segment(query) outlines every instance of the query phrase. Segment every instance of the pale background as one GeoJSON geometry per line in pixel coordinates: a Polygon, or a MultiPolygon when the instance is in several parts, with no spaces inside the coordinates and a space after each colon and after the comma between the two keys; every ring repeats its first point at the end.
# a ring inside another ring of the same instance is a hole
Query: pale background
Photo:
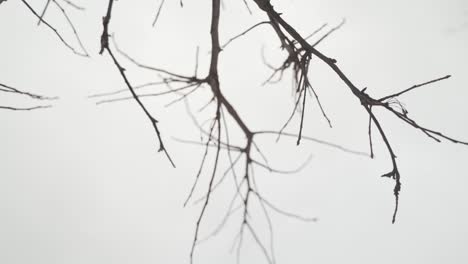
{"type": "MultiPolygon", "coordinates": [[[[144,100],[158,118],[165,142],[177,165],[173,170],[164,155],[157,153],[157,141],[148,121],[134,101],[97,106],[86,96],[125,87],[108,55],[98,56],[101,21],[108,1],[74,1],[87,8],[84,13],[71,10],[70,14],[92,56],[88,59],[74,55],[44,26],[36,27],[37,20],[20,1],[9,0],[0,5],[0,82],[33,92],[60,97],[53,108],[28,112],[0,111],[0,263],[93,263],[187,263],[199,206],[182,207],[198,167],[203,151],[200,147],[177,142],[172,137],[199,140],[199,134],[186,114],[183,104],[164,108],[174,97],[164,97],[144,100]]],[[[256,176],[265,196],[283,209],[319,219],[317,223],[304,223],[272,213],[277,262],[282,263],[468,263],[468,147],[449,143],[438,144],[387,114],[378,113],[398,156],[402,180],[401,205],[396,225],[390,224],[393,207],[393,181],[378,177],[391,168],[383,143],[375,136],[377,158],[373,160],[310,143],[295,147],[295,140],[283,139],[276,145],[273,138],[265,138],[262,145],[275,167],[293,169],[313,154],[311,162],[302,172],[291,175],[276,175],[257,169],[256,176]]],[[[451,0],[371,1],[358,0],[272,1],[279,12],[305,36],[326,21],[335,26],[345,16],[348,24],[320,45],[322,51],[335,59],[353,81],[374,95],[385,95],[424,81],[450,74],[452,78],[401,97],[412,116],[423,124],[462,140],[468,140],[468,48],[468,2],[451,0]]],[[[193,72],[196,46],[200,46],[200,73],[206,73],[209,45],[210,1],[186,1],[183,9],[176,0],[167,2],[155,29],[151,24],[159,2],[118,0],[110,28],[115,33],[121,48],[146,63],[188,75],[193,72]]],[[[222,88],[251,127],[258,129],[279,129],[290,113],[293,104],[289,78],[279,85],[259,86],[269,73],[263,65],[260,53],[263,45],[269,62],[280,64],[278,41],[269,27],[262,27],[234,43],[222,53],[220,65],[222,88]]],[[[311,78],[335,127],[329,130],[314,104],[310,103],[305,134],[367,152],[367,116],[345,86],[322,63],[315,63],[311,71],[311,78]]],[[[230,250],[240,219],[233,217],[223,232],[196,248],[196,263],[235,263],[235,255],[230,250]]],[[[221,27],[222,42],[265,17],[251,4],[254,14],[249,16],[241,1],[225,1],[221,27]]],[[[232,182],[227,181],[214,197],[201,233],[208,234],[221,219],[233,191],[232,182]]],[[[241,256],[242,263],[262,263],[264,259],[252,240],[246,239],[241,256]]],[[[134,84],[157,80],[154,74],[137,69],[121,57],[134,84]]],[[[52,6],[46,16],[70,41],[74,41],[60,13],[52,6]]],[[[36,103],[1,94],[1,104],[24,106],[36,103]]],[[[259,214],[255,220],[263,240],[268,241],[264,218],[259,214]]],[[[207,92],[190,98],[194,106],[206,103],[207,92]]],[[[46,1],[30,0],[39,11],[46,1]]],[[[197,196],[207,189],[204,180],[197,196]]],[[[296,121],[288,131],[298,131],[296,121]]],[[[209,117],[209,110],[200,119],[209,117]]]]}

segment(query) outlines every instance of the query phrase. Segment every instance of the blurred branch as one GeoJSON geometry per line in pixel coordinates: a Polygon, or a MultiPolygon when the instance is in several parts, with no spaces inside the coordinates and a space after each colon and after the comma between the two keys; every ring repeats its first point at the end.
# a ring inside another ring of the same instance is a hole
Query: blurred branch
{"type": "MultiPolygon", "coordinates": [[[[59,98],[57,97],[48,97],[23,91],[8,85],[0,83],[0,92],[12,94],[29,97],[29,98],[40,101],[46,101],[55,100],[59,98]]],[[[51,105],[37,105],[39,106],[25,107],[4,106],[0,106],[0,109],[8,110],[21,111],[27,111],[44,108],[49,108],[53,106],[51,105]]]]}
{"type": "Polygon", "coordinates": [[[66,12],[56,1],[57,0],[48,0],[45,7],[40,15],[36,12],[26,0],[21,0],[26,7],[31,11],[31,13],[39,19],[38,25],[42,24],[46,25],[49,29],[53,31],[54,33],[64,45],[74,53],[77,55],[85,57],[89,57],[89,55],[83,45],[78,35],[76,30],[66,12]],[[65,39],[58,31],[58,30],[46,21],[45,21],[43,17],[51,1],[55,3],[67,20],[67,21],[71,27],[78,42],[82,50],[83,51],[79,51],[75,49],[72,45],[68,43],[65,39]]]}

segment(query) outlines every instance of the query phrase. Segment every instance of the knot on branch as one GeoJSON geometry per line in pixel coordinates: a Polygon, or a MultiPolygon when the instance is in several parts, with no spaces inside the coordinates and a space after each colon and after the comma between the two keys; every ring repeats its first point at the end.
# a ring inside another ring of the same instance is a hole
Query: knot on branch
{"type": "Polygon", "coordinates": [[[101,37],[101,48],[99,54],[102,54],[104,51],[109,45],[109,38],[108,29],[109,19],[106,15],[106,17],[103,17],[103,31],[101,37]]]}
{"type": "Polygon", "coordinates": [[[366,91],[367,87],[359,91],[358,90],[356,94],[360,101],[362,106],[368,106],[370,107],[376,105],[381,105],[382,103],[368,95],[365,91],[366,91]]]}

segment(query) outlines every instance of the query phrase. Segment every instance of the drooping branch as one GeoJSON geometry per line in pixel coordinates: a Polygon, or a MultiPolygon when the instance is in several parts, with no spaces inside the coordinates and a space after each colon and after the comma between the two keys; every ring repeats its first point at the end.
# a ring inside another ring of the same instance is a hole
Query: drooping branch
{"type": "MultiPolygon", "coordinates": [[[[182,142],[204,146],[201,163],[192,186],[185,201],[184,206],[191,200],[197,190],[201,188],[198,183],[206,171],[209,180],[208,186],[201,199],[197,199],[195,203],[202,202],[202,207],[196,224],[189,261],[193,262],[195,250],[198,243],[203,222],[214,192],[223,182],[227,175],[232,175],[235,185],[235,192],[233,201],[239,203],[230,207],[227,217],[232,216],[231,209],[235,207],[241,214],[241,220],[236,249],[240,252],[244,235],[249,234],[263,251],[268,262],[275,262],[272,238],[270,240],[270,247],[266,247],[257,235],[253,225],[250,220],[252,212],[252,200],[258,200],[270,224],[268,210],[272,210],[289,217],[296,217],[296,214],[288,213],[275,207],[262,196],[256,186],[253,174],[255,168],[265,169],[269,172],[283,174],[296,173],[304,167],[308,160],[296,169],[288,170],[277,168],[270,165],[266,156],[256,142],[256,138],[265,136],[282,134],[289,137],[298,136],[281,131],[252,131],[249,126],[240,115],[237,109],[223,93],[219,76],[219,62],[221,53],[226,44],[221,47],[219,34],[220,10],[220,0],[212,0],[212,13],[210,29],[211,43],[210,62],[207,76],[203,78],[197,77],[198,67],[198,48],[194,76],[185,76],[143,63],[126,53],[114,43],[115,50],[121,55],[139,68],[156,72],[163,81],[147,83],[150,85],[166,85],[170,90],[150,93],[136,92],[137,88],[148,85],[132,86],[129,82],[126,74],[109,45],[109,26],[113,2],[109,2],[107,14],[103,19],[103,34],[101,38],[101,52],[107,51],[110,55],[127,85],[130,96],[104,99],[97,103],[105,103],[133,99],[137,101],[147,116],[152,121],[152,117],[142,102],[143,98],[183,92],[187,89],[194,88],[174,101],[187,101],[188,96],[202,87],[206,87],[211,91],[210,100],[200,111],[207,109],[207,105],[215,105],[215,111],[211,115],[209,129],[205,130],[203,125],[199,125],[192,113],[188,111],[194,122],[206,139],[204,143],[187,140],[179,140],[182,142]],[[243,135],[243,143],[232,143],[229,137],[229,129],[238,129],[243,135]],[[226,151],[229,164],[221,178],[217,179],[221,165],[220,156],[226,151]],[[208,159],[211,148],[215,150],[214,159],[208,159]],[[233,120],[233,127],[228,127],[226,119],[233,120]],[[235,172],[241,166],[243,173],[235,172]],[[237,156],[233,157],[231,152],[235,152],[237,156]],[[176,88],[170,85],[176,83],[176,88]],[[211,169],[207,170],[211,163],[211,169]]],[[[299,56],[293,40],[283,37],[284,44],[291,49],[290,64],[284,66],[283,70],[294,64],[297,90],[302,94],[298,98],[302,104],[301,108],[305,109],[305,100],[307,93],[314,94],[325,117],[329,121],[308,78],[307,74],[312,53],[300,51],[299,56]]],[[[299,139],[326,145],[350,153],[360,155],[368,154],[351,150],[335,144],[303,135],[301,129],[299,139]]],[[[228,40],[227,44],[243,36],[258,26],[271,23],[271,21],[258,23],[228,40]]],[[[113,92],[89,96],[95,98],[118,95],[125,90],[118,90],[113,92]]],[[[301,118],[304,123],[304,111],[301,118]]],[[[273,233],[270,227],[271,238],[273,233]]]]}
{"type": "Polygon", "coordinates": [[[143,111],[151,123],[154,129],[158,139],[159,143],[159,151],[163,151],[167,157],[173,167],[176,167],[164,144],[161,135],[160,131],[157,124],[158,120],[153,116],[142,102],[136,93],[127,76],[124,69],[119,62],[115,56],[109,45],[109,24],[111,19],[114,0],[109,0],[108,6],[106,14],[103,18],[103,31],[101,37],[101,46],[100,55],[105,51],[110,55],[114,64],[118,70],[132,96],[143,111]]]}
{"type": "MultiPolygon", "coordinates": [[[[345,84],[364,109],[368,118],[368,130],[370,157],[374,156],[373,133],[378,132],[385,146],[390,158],[392,169],[381,176],[391,178],[396,182],[394,187],[395,205],[392,219],[394,223],[397,216],[401,183],[396,154],[388,136],[388,129],[376,113],[375,109],[382,109],[436,141],[448,140],[454,143],[468,144],[421,125],[408,115],[408,111],[399,100],[402,95],[424,86],[448,79],[450,75],[414,85],[401,91],[377,99],[367,93],[365,89],[358,88],[339,67],[337,61],[318,50],[317,46],[344,25],[345,19],[337,26],[327,29],[328,24],[324,24],[305,37],[298,33],[272,6],[270,0],[254,0],[258,7],[266,13],[267,20],[253,25],[226,41],[220,41],[220,16],[221,0],[212,0],[210,32],[211,42],[210,62],[207,77],[198,78],[199,50],[197,46],[194,76],[186,76],[143,63],[123,51],[114,41],[110,43],[110,24],[115,0],[109,0],[103,22],[100,54],[108,53],[127,89],[93,95],[89,98],[98,98],[96,104],[101,104],[121,101],[134,100],[150,122],[157,136],[159,147],[159,151],[163,151],[173,166],[175,166],[164,145],[156,117],[148,109],[144,98],[174,95],[178,97],[165,106],[184,101],[188,109],[188,99],[199,90],[206,89],[210,93],[206,103],[199,111],[209,111],[210,119],[200,125],[192,112],[186,110],[200,131],[202,141],[178,140],[185,143],[202,146],[204,150],[200,164],[184,205],[190,202],[202,205],[196,224],[189,260],[193,263],[196,246],[202,241],[218,233],[230,218],[240,214],[240,225],[235,245],[239,256],[246,233],[251,235],[269,263],[276,263],[273,244],[273,227],[269,212],[273,212],[300,220],[311,222],[317,219],[304,217],[279,208],[264,197],[256,184],[254,172],[264,170],[269,172],[283,174],[296,173],[309,163],[310,158],[294,169],[279,169],[277,164],[271,165],[268,160],[268,153],[264,153],[257,138],[281,136],[296,139],[296,145],[308,141],[320,144],[355,155],[368,156],[367,153],[349,149],[333,143],[306,136],[305,130],[307,119],[306,112],[311,108],[308,104],[309,97],[317,104],[323,117],[331,128],[331,122],[321,102],[313,79],[309,73],[311,63],[317,60],[326,64],[345,84]],[[279,67],[267,65],[273,72],[264,83],[273,83],[281,80],[286,71],[292,71],[295,101],[292,113],[279,131],[273,130],[252,130],[253,125],[247,123],[245,118],[224,92],[222,82],[219,76],[219,68],[222,51],[234,41],[267,24],[272,28],[278,38],[282,49],[286,51],[287,57],[279,67]],[[204,238],[200,238],[205,217],[217,189],[224,183],[228,176],[232,176],[234,191],[233,198],[220,225],[204,238]],[[155,72],[160,80],[133,86],[123,64],[124,59],[142,69],[155,72]],[[256,205],[260,205],[267,221],[267,227],[270,232],[270,246],[266,245],[256,231],[252,219],[258,212],[256,205]],[[297,133],[289,133],[284,130],[298,114],[300,121],[297,133]],[[233,129],[244,137],[239,140],[229,136],[233,129]],[[200,180],[205,174],[208,179],[208,186],[201,186],[200,180]],[[139,88],[157,86],[158,90],[149,92],[139,88]],[[226,156],[227,167],[222,168],[224,153],[226,156]],[[201,188],[202,194],[197,196],[197,192],[201,188]]],[[[85,9],[68,0],[48,0],[41,12],[36,12],[26,0],[21,0],[38,20],[38,24],[43,24],[53,32],[68,49],[81,56],[89,56],[68,13],[69,7],[79,10],[85,9]],[[73,33],[80,48],[76,49],[45,19],[48,15],[47,10],[56,6],[68,23],[68,27],[73,33]]],[[[25,96],[35,100],[48,100],[55,99],[22,91],[0,83],[0,92],[25,96]]],[[[0,106],[0,109],[13,110],[31,110],[49,107],[49,104],[29,107],[0,106]]],[[[160,20],[165,0],[161,0],[153,20],[153,26],[160,20]]],[[[250,14],[251,12],[247,0],[242,1],[250,14]]]]}
{"type": "MultiPolygon", "coordinates": [[[[282,71],[288,67],[290,63],[297,64],[300,62],[300,58],[304,54],[310,54],[316,57],[329,66],[346,85],[352,93],[359,101],[369,115],[369,138],[371,149],[371,156],[373,156],[373,152],[371,134],[371,127],[372,123],[376,126],[388,150],[393,167],[391,171],[383,175],[385,177],[392,177],[395,181],[394,193],[395,199],[395,208],[391,223],[395,222],[399,201],[399,193],[401,189],[400,173],[397,166],[396,156],[391,146],[385,131],[382,127],[380,121],[373,112],[373,108],[382,108],[392,113],[398,118],[413,127],[420,130],[428,136],[438,141],[440,141],[437,137],[443,138],[454,143],[468,144],[468,143],[457,140],[436,131],[422,127],[412,119],[408,117],[406,110],[400,111],[393,107],[389,100],[397,97],[405,93],[420,87],[443,80],[448,79],[450,75],[420,84],[411,87],[398,93],[386,96],[380,99],[376,99],[367,94],[365,89],[359,90],[339,67],[336,60],[325,55],[315,48],[318,43],[336,29],[333,29],[327,34],[314,44],[309,44],[306,38],[302,37],[291,25],[282,18],[280,13],[277,12],[271,4],[269,0],[254,0],[258,7],[265,12],[269,19],[271,24],[282,44],[289,53],[289,57],[278,71],[282,71]]],[[[303,94],[300,91],[299,97],[303,94]]],[[[299,133],[299,142],[301,133],[299,133]]],[[[307,72],[302,72],[307,75],[307,72]]],[[[302,116],[301,125],[303,120],[302,116]]],[[[397,105],[400,105],[397,101],[397,105]]]]}

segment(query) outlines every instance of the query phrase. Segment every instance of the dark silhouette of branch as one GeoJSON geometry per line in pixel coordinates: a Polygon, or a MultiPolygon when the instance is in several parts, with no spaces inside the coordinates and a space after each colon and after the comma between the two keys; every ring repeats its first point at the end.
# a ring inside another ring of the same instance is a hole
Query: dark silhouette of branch
{"type": "MultiPolygon", "coordinates": [[[[400,173],[397,166],[396,157],[385,132],[381,125],[379,120],[372,111],[372,108],[381,107],[392,113],[401,120],[415,128],[420,130],[428,136],[438,141],[440,141],[437,137],[443,138],[454,143],[468,144],[467,143],[454,139],[436,131],[422,127],[413,120],[407,116],[407,111],[398,111],[386,100],[396,97],[407,92],[425,85],[449,78],[449,75],[437,79],[413,86],[401,92],[384,97],[380,99],[375,99],[365,92],[366,89],[359,90],[338,66],[336,60],[325,55],[316,49],[315,47],[323,38],[311,46],[288,22],[286,22],[271,4],[269,0],[253,0],[261,10],[263,10],[270,20],[270,23],[277,34],[283,46],[285,46],[289,54],[288,60],[284,64],[281,69],[287,68],[288,64],[292,62],[297,65],[303,53],[313,55],[329,66],[346,85],[360,102],[369,115],[371,121],[377,128],[389,152],[393,169],[389,172],[384,174],[383,177],[390,177],[395,180],[394,194],[395,198],[395,208],[391,223],[395,223],[399,202],[399,193],[401,189],[400,173]]],[[[371,133],[369,127],[369,136],[371,148],[371,156],[373,156],[371,133]]],[[[298,141],[299,142],[301,136],[302,126],[301,126],[298,141]]],[[[303,93],[299,91],[299,98],[303,93]]],[[[327,33],[324,37],[329,36],[327,33]]],[[[303,119],[301,117],[301,124],[303,119]]]]}
{"type": "MultiPolygon", "coordinates": [[[[269,163],[269,153],[264,152],[260,140],[271,138],[273,142],[281,137],[294,139],[297,145],[307,142],[319,144],[350,154],[373,158],[375,141],[373,134],[377,131],[389,155],[391,168],[381,176],[394,179],[393,194],[396,200],[391,223],[396,220],[402,183],[395,150],[391,143],[387,127],[376,113],[379,108],[439,143],[443,140],[466,145],[468,142],[461,141],[421,125],[410,116],[406,106],[400,100],[401,96],[416,89],[448,79],[449,75],[414,85],[406,89],[378,98],[369,95],[366,88],[358,88],[339,66],[337,60],[321,52],[317,47],[343,26],[345,18],[334,28],[325,23],[304,37],[275,10],[270,0],[252,0],[265,16],[266,20],[255,24],[225,41],[220,40],[220,22],[223,5],[222,0],[211,0],[210,40],[211,44],[210,59],[207,76],[199,77],[199,47],[196,48],[193,76],[181,74],[148,64],[122,50],[109,30],[116,0],[108,0],[105,14],[102,19],[102,29],[99,54],[107,53],[127,88],[89,95],[98,105],[122,101],[134,100],[149,121],[156,134],[160,151],[164,152],[170,163],[175,165],[164,144],[157,117],[148,110],[146,98],[157,98],[172,94],[175,98],[164,106],[168,107],[183,101],[189,116],[199,131],[201,140],[174,139],[182,143],[198,145],[202,148],[200,163],[183,205],[200,204],[201,208],[195,226],[190,252],[190,263],[194,262],[197,245],[218,234],[232,217],[240,217],[239,228],[233,247],[239,260],[245,236],[249,236],[259,248],[268,263],[276,263],[274,245],[273,221],[270,216],[271,212],[305,222],[316,222],[317,218],[304,217],[279,208],[263,196],[255,180],[255,173],[262,169],[272,173],[286,174],[297,173],[307,165],[311,156],[297,168],[279,169],[280,165],[269,163]],[[256,123],[248,123],[231,98],[226,96],[220,75],[220,60],[223,49],[231,48],[233,42],[253,32],[262,25],[269,25],[279,40],[279,49],[286,55],[278,66],[270,65],[262,52],[264,64],[272,71],[262,85],[280,82],[287,73],[291,71],[294,97],[291,113],[278,130],[252,130],[256,123]],[[355,150],[327,141],[308,136],[306,130],[307,114],[310,110],[310,100],[314,101],[328,126],[332,128],[332,123],[320,99],[317,87],[309,72],[311,63],[316,61],[326,64],[345,85],[365,111],[370,153],[355,150]],[[202,232],[211,203],[221,186],[225,186],[227,177],[232,177],[233,196],[220,223],[207,235],[202,232]],[[138,85],[133,85],[123,63],[128,63],[136,68],[153,72],[159,79],[138,85]],[[200,90],[210,93],[195,111],[190,110],[189,101],[200,90]],[[295,118],[299,119],[297,133],[284,132],[295,118]],[[265,218],[267,224],[259,227],[252,220],[258,213],[265,218]],[[259,236],[258,228],[264,228],[269,230],[269,242],[259,236]],[[209,119],[197,120],[198,114],[207,114],[209,119]],[[232,137],[233,131],[241,134],[241,137],[232,137]],[[205,176],[208,186],[201,186],[205,176]],[[158,88],[150,92],[148,87],[158,88]]],[[[26,0],[20,0],[38,20],[38,25],[43,24],[52,31],[66,47],[81,56],[89,56],[69,15],[68,8],[85,9],[68,0],[48,0],[40,13],[36,12],[26,0]],[[48,8],[58,8],[76,39],[79,50],[75,49],[46,19],[48,8]]],[[[22,91],[0,83],[0,92],[20,95],[41,101],[56,99],[22,91]]],[[[50,107],[50,104],[27,107],[0,106],[0,109],[24,111],[50,107]]],[[[161,16],[165,0],[161,0],[152,23],[153,28],[161,16]]],[[[242,4],[252,14],[248,0],[243,0],[242,4]]]]}
{"type": "MultiPolygon", "coordinates": [[[[41,22],[54,32],[54,33],[67,48],[77,55],[86,57],[90,57],[89,56],[85,49],[83,47],[83,52],[78,51],[64,39],[60,33],[51,25],[43,19],[43,15],[44,15],[48,5],[49,5],[49,0],[47,3],[42,15],[39,15],[30,5],[26,0],[21,0],[24,4],[39,20],[41,22]]],[[[77,39],[81,46],[82,46],[81,41],[78,36],[74,27],[73,25],[72,28],[77,39]]],[[[72,24],[65,12],[64,10],[63,13],[67,19],[67,20],[71,26],[72,24]]],[[[57,4],[61,9],[62,10],[61,6],[57,4]]],[[[55,2],[55,0],[51,1],[55,2]]]]}
{"type": "MultiPolygon", "coordinates": [[[[185,203],[186,204],[192,195],[199,178],[200,174],[205,162],[208,149],[208,145],[211,140],[215,125],[217,133],[217,145],[214,163],[214,167],[210,177],[208,189],[204,198],[203,206],[196,224],[195,232],[190,255],[190,260],[192,264],[194,260],[194,253],[198,240],[201,223],[203,219],[209,203],[214,186],[214,181],[216,174],[216,170],[218,166],[221,147],[220,141],[221,135],[222,123],[221,119],[226,117],[221,115],[221,109],[225,110],[229,117],[232,118],[245,137],[246,145],[240,151],[245,155],[245,173],[238,185],[237,194],[242,197],[243,219],[240,231],[242,235],[246,226],[253,237],[268,259],[270,259],[266,250],[262,243],[258,238],[253,230],[247,220],[250,193],[254,190],[251,184],[252,179],[249,173],[253,161],[252,156],[252,149],[254,133],[248,127],[235,108],[222,93],[218,73],[218,67],[219,55],[222,50],[219,39],[220,0],[213,0],[212,5],[211,30],[210,28],[212,49],[211,52],[211,58],[208,76],[204,80],[210,87],[213,94],[214,101],[209,101],[216,103],[216,112],[211,127],[201,166],[197,174],[195,182],[185,203]],[[241,194],[240,187],[245,184],[247,188],[244,194],[241,194]]],[[[231,167],[235,165],[230,157],[231,167]]]]}
{"type": "Polygon", "coordinates": [[[101,46],[100,55],[105,51],[110,55],[114,64],[117,68],[126,85],[131,93],[133,97],[145,114],[151,123],[156,133],[159,143],[159,152],[163,151],[167,157],[173,167],[175,167],[175,165],[167,150],[166,149],[162,139],[161,134],[157,125],[158,121],[147,109],[138,96],[135,91],[133,87],[130,83],[125,72],[125,70],[120,64],[113,53],[109,45],[109,35],[108,30],[109,24],[111,17],[114,0],[109,0],[109,2],[106,15],[103,19],[103,31],[101,37],[101,46]]]}

